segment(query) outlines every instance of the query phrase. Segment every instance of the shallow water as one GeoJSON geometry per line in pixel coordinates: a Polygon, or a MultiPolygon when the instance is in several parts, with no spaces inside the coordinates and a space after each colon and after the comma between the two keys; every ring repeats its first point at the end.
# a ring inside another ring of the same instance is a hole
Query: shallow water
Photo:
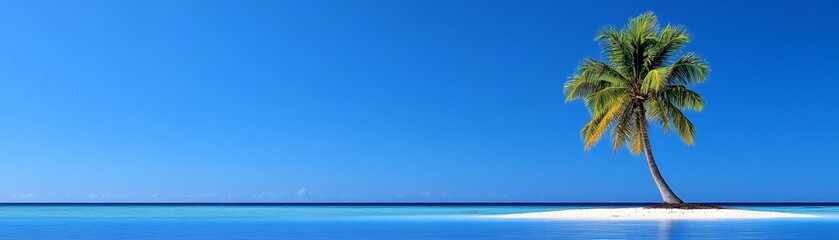
{"type": "Polygon", "coordinates": [[[806,205],[784,206],[736,206],[743,209],[815,214],[823,217],[814,219],[638,221],[590,221],[522,220],[480,218],[487,215],[598,207],[626,207],[630,205],[538,205],[534,204],[492,205],[485,204],[475,205],[456,204],[452,205],[233,205],[142,205],[97,204],[79,205],[54,204],[32,205],[0,204],[0,239],[453,239],[698,239],[839,239],[839,205],[810,206],[806,205]]]}

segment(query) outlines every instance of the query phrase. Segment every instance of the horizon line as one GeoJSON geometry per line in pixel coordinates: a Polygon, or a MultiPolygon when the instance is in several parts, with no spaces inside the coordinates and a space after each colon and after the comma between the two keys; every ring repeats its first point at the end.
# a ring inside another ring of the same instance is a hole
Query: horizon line
{"type": "MultiPolygon", "coordinates": [[[[339,206],[389,206],[459,206],[475,205],[482,206],[512,206],[543,205],[564,206],[581,205],[585,206],[606,205],[650,205],[661,204],[661,202],[541,202],[537,201],[493,202],[484,201],[474,202],[381,202],[374,201],[356,202],[130,202],[125,202],[0,202],[0,205],[267,205],[273,205],[326,206],[330,205],[339,206]]],[[[777,206],[802,206],[806,205],[829,206],[839,206],[839,202],[819,201],[792,201],[788,202],[778,201],[757,202],[751,201],[746,201],[742,202],[691,202],[696,204],[727,205],[777,206]]]]}

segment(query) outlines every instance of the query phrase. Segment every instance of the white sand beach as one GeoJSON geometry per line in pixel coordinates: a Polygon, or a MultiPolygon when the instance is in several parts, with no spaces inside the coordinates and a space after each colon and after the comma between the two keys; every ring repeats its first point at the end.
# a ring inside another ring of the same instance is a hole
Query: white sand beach
{"type": "Polygon", "coordinates": [[[688,210],[680,209],[659,209],[637,208],[599,208],[597,209],[578,209],[554,211],[513,214],[494,215],[490,217],[497,218],[524,219],[549,219],[572,220],[676,220],[683,219],[688,220],[692,219],[697,220],[706,219],[710,220],[715,219],[760,219],[783,218],[816,218],[816,215],[776,212],[732,209],[692,209],[688,210]]]}

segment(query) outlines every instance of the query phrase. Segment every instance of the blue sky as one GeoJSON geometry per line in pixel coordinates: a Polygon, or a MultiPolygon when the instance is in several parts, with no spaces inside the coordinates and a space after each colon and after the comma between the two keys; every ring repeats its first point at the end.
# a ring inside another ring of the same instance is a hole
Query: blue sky
{"type": "Polygon", "coordinates": [[[651,139],[661,170],[675,191],[688,201],[839,201],[837,103],[835,67],[839,65],[839,18],[831,1],[794,2],[680,1],[336,1],[22,1],[0,3],[0,151],[0,202],[58,201],[111,202],[138,201],[660,201],[643,158],[612,150],[605,142],[585,153],[578,132],[589,116],[581,102],[564,103],[561,86],[585,56],[601,56],[593,35],[605,24],[621,25],[644,11],[654,10],[662,22],[685,25],[695,38],[686,50],[697,52],[711,64],[710,81],[694,87],[708,100],[705,112],[689,114],[699,130],[694,147],[686,147],[677,137],[654,130],[651,139]]]}

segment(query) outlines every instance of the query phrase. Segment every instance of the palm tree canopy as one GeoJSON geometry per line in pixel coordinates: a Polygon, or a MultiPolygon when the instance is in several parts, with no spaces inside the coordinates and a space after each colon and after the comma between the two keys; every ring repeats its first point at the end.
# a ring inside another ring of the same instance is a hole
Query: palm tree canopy
{"type": "Polygon", "coordinates": [[[705,102],[699,94],[688,88],[691,85],[704,82],[709,72],[709,67],[699,56],[691,52],[680,55],[682,49],[691,39],[684,26],[667,25],[661,29],[655,15],[650,11],[630,20],[624,28],[618,29],[613,26],[607,26],[594,38],[601,43],[605,62],[592,58],[584,59],[577,71],[563,86],[567,101],[582,99],[592,115],[592,120],[585,125],[581,132],[582,138],[586,142],[585,149],[590,149],[610,128],[614,151],[626,146],[632,153],[638,154],[642,151],[641,127],[640,123],[648,119],[661,125],[669,133],[673,128],[687,145],[692,145],[696,131],[694,126],[682,111],[685,110],[702,111],[705,102]]]}

